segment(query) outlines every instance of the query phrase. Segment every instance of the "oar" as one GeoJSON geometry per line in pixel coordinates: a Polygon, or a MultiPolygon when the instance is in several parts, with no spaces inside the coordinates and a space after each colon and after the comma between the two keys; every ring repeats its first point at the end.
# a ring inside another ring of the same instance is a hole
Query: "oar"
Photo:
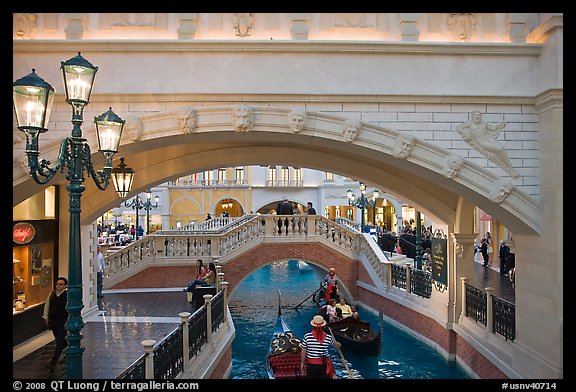
{"type": "Polygon", "coordinates": [[[324,287],[324,284],[321,284],[319,289],[318,289],[312,293],[312,294],[307,297],[300,303],[293,308],[297,310],[299,306],[300,306],[310,298],[312,297],[319,291],[324,287]]]}
{"type": "MultiPolygon", "coordinates": [[[[337,348],[337,352],[338,351],[346,369],[349,375],[349,378],[353,379],[352,374],[347,364],[347,361],[346,361],[340,348],[337,348]]],[[[328,327],[328,329],[335,342],[336,340],[336,339],[332,331],[331,327],[328,327]]]]}

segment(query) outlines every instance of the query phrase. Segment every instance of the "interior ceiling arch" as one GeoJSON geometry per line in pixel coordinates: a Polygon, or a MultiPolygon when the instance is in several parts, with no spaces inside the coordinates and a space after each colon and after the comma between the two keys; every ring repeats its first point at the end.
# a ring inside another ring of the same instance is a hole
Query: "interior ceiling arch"
{"type": "MultiPolygon", "coordinates": [[[[179,129],[167,128],[158,130],[146,129],[145,133],[154,134],[153,138],[132,142],[123,136],[123,143],[114,161],[116,167],[120,157],[124,157],[127,165],[135,170],[136,174],[130,197],[151,187],[183,175],[221,167],[259,165],[283,165],[327,171],[368,183],[387,193],[414,206],[434,219],[450,225],[454,225],[459,196],[463,197],[492,215],[515,233],[536,233],[536,229],[509,210],[476,191],[438,172],[438,161],[425,165],[394,157],[382,147],[394,131],[383,128],[382,135],[373,133],[379,129],[372,125],[365,125],[366,133],[381,138],[373,141],[359,138],[353,143],[343,141],[339,130],[334,133],[334,122],[347,120],[332,115],[322,116],[316,113],[318,123],[329,120],[329,124],[310,132],[295,133],[291,132],[284,118],[276,123],[268,121],[266,127],[260,127],[250,132],[235,132],[232,128],[232,121],[224,123],[220,117],[213,127],[207,126],[199,132],[184,134],[179,129]]],[[[82,211],[81,220],[83,224],[91,223],[104,212],[121,204],[111,184],[105,192],[99,190],[87,177],[84,183],[86,187],[82,197],[82,211]]],[[[28,197],[39,191],[38,185],[29,178],[13,186],[19,191],[19,197],[28,197]]],[[[164,120],[171,117],[177,121],[178,111],[169,116],[165,113],[154,115],[164,120]]],[[[101,154],[95,153],[92,158],[96,168],[101,166],[101,154]]],[[[51,183],[67,184],[64,175],[59,175],[51,183]]],[[[211,108],[209,114],[223,113],[211,108]]],[[[279,109],[274,109],[274,114],[278,116],[279,109]]]]}

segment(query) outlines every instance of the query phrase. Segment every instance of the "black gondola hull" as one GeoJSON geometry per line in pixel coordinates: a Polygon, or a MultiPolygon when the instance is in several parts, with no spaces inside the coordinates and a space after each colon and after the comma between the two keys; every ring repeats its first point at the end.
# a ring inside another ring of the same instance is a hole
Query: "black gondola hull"
{"type": "Polygon", "coordinates": [[[381,346],[381,330],[380,328],[376,334],[371,328],[369,323],[350,317],[335,322],[327,323],[325,327],[328,333],[330,329],[336,338],[336,340],[342,344],[342,348],[352,350],[367,355],[376,356],[380,354],[381,346]]]}

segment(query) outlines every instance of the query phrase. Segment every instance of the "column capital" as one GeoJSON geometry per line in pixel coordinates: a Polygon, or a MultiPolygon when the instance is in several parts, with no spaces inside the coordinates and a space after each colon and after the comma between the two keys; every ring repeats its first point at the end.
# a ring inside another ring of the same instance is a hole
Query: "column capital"
{"type": "Polygon", "coordinates": [[[450,233],[450,235],[455,242],[463,244],[468,244],[473,243],[476,238],[477,238],[479,234],[477,233],[450,233]]]}

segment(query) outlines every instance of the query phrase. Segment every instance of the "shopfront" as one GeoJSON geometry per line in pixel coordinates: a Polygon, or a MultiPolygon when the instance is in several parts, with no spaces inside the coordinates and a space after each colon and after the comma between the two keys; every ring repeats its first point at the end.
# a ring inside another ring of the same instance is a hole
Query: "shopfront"
{"type": "Polygon", "coordinates": [[[15,207],[13,213],[14,218],[12,231],[13,247],[13,346],[18,344],[40,333],[46,329],[42,316],[45,302],[54,285],[55,279],[58,275],[58,248],[57,187],[53,186],[46,189],[15,207]]]}

